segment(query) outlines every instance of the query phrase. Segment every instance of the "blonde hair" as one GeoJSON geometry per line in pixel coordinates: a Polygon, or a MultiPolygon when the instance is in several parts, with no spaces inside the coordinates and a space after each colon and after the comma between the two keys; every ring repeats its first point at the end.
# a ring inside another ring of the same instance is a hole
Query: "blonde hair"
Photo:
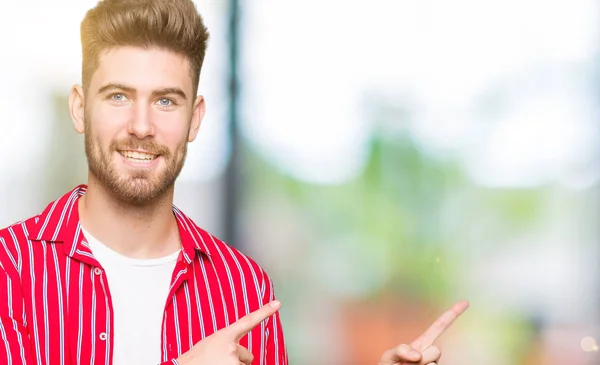
{"type": "Polygon", "coordinates": [[[155,48],[165,49],[186,56],[189,61],[194,92],[196,96],[201,68],[204,60],[209,35],[206,27],[192,0],[102,0],[97,3],[96,7],[89,10],[81,23],[82,65],[82,82],[84,90],[88,88],[93,74],[98,67],[100,54],[104,51],[113,47],[124,46],[134,46],[146,49],[155,48]]]}

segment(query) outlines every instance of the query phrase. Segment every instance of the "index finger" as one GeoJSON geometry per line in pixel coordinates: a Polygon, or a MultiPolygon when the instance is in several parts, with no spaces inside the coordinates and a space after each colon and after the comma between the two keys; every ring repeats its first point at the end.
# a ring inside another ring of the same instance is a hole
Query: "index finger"
{"type": "Polygon", "coordinates": [[[237,343],[243,336],[247,334],[263,321],[278,311],[281,305],[279,301],[275,300],[267,304],[255,311],[239,319],[225,329],[227,332],[231,333],[237,343]]]}
{"type": "Polygon", "coordinates": [[[469,306],[469,302],[464,300],[456,303],[448,310],[439,317],[424,333],[411,343],[411,346],[421,351],[433,344],[439,337],[469,306]]]}

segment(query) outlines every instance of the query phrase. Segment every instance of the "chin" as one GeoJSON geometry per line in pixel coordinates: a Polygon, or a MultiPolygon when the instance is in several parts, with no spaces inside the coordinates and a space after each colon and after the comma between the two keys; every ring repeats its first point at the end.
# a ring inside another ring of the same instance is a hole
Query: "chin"
{"type": "MultiPolygon", "coordinates": [[[[127,168],[118,163],[114,163],[109,165],[97,165],[91,164],[92,167],[90,171],[105,188],[107,192],[114,197],[116,201],[126,205],[140,206],[149,205],[159,200],[167,194],[174,184],[176,178],[180,169],[171,169],[165,166],[158,166],[154,169],[147,169],[127,168]]],[[[182,167],[179,164],[175,167],[182,167]]]]}
{"type": "Polygon", "coordinates": [[[132,176],[122,179],[118,182],[108,184],[108,190],[120,201],[124,203],[137,206],[150,204],[162,196],[168,191],[169,185],[148,181],[151,179],[145,178],[132,178],[132,176]]]}

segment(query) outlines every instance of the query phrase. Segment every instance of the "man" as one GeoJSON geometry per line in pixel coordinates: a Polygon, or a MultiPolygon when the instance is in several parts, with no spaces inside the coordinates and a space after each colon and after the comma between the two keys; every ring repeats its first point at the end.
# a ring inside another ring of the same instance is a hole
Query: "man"
{"type": "MultiPolygon", "coordinates": [[[[168,364],[192,365],[288,364],[286,349],[272,283],[268,275],[252,260],[200,228],[173,205],[174,183],[183,165],[188,143],[195,139],[205,112],[204,97],[196,96],[208,33],[191,0],[104,0],[87,13],[81,25],[83,59],[82,84],[72,87],[69,104],[75,130],[85,135],[85,149],[89,165],[88,184],[79,186],[49,205],[42,213],[0,231],[0,283],[3,289],[0,298],[0,341],[6,349],[0,352],[0,364],[72,365],[77,364],[129,365],[168,364]]],[[[438,360],[441,352],[432,343],[467,306],[460,302],[411,346],[401,345],[385,352],[380,361],[381,365],[399,364],[404,361],[427,365],[438,360]]]]}

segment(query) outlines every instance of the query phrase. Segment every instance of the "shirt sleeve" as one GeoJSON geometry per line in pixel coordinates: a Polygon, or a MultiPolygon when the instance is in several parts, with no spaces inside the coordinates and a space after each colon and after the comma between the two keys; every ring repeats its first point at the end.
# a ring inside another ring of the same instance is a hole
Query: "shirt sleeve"
{"type": "Polygon", "coordinates": [[[22,317],[24,312],[23,300],[21,293],[20,280],[17,275],[10,276],[4,268],[2,262],[0,262],[0,342],[4,345],[0,352],[0,364],[15,365],[20,365],[33,364],[33,360],[29,343],[28,330],[25,325],[22,317]]]}
{"type": "MultiPolygon", "coordinates": [[[[280,319],[280,314],[278,310],[273,316],[271,316],[266,326],[267,335],[266,354],[266,365],[288,365],[288,357],[284,339],[283,331],[280,319]]],[[[263,272],[265,281],[265,291],[263,297],[263,304],[266,304],[271,301],[275,300],[274,287],[272,282],[266,273],[263,272]]]]}

